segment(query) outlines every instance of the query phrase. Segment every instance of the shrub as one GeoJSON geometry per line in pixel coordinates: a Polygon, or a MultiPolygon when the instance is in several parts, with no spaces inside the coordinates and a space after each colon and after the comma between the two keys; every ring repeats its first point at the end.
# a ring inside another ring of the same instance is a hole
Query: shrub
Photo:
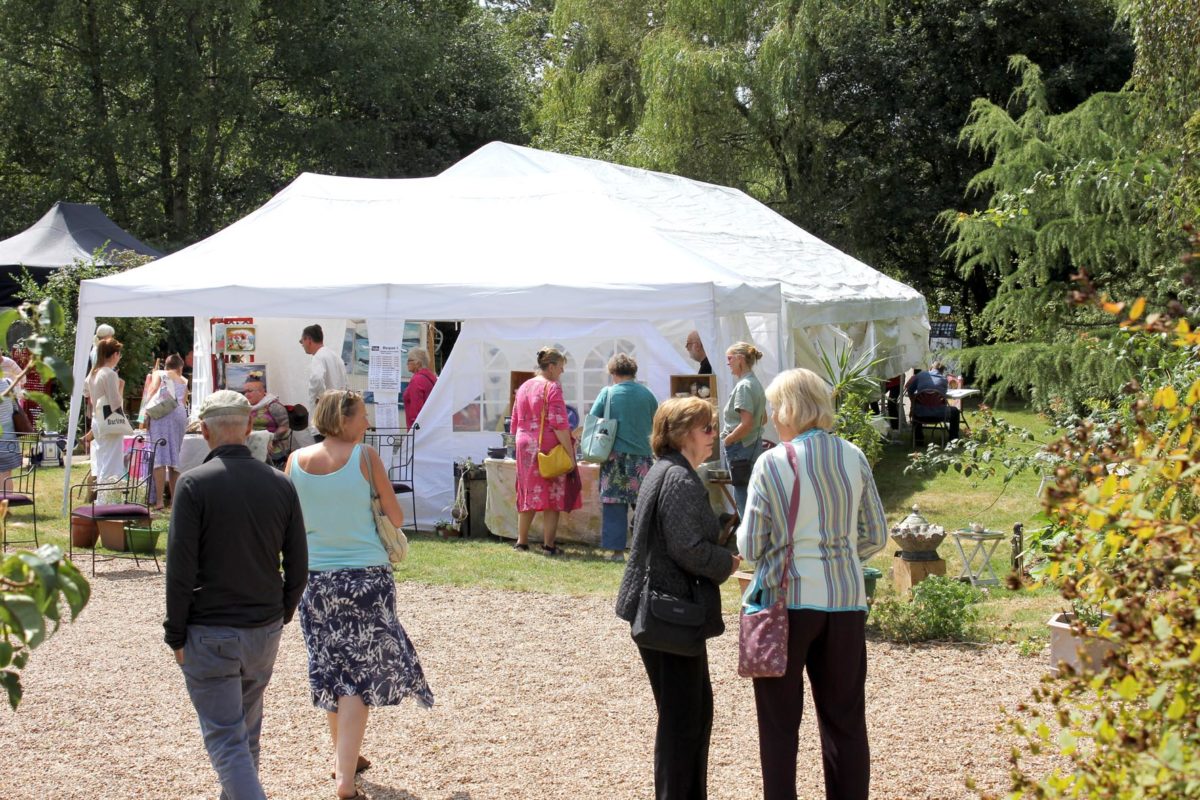
{"type": "Polygon", "coordinates": [[[979,590],[966,583],[940,576],[930,576],[913,588],[911,603],[895,596],[878,599],[871,608],[870,626],[886,639],[900,642],[939,641],[969,641],[978,639],[980,635],[978,627],[979,610],[976,605],[982,596],[979,590]]]}
{"type": "MultiPolygon", "coordinates": [[[[1200,691],[1200,593],[1200,527],[1197,522],[1200,488],[1200,379],[1194,367],[1200,351],[1200,336],[1181,314],[1151,314],[1143,319],[1145,303],[1139,300],[1128,307],[1100,298],[1087,282],[1077,296],[1118,316],[1124,329],[1160,338],[1186,355],[1182,368],[1146,375],[1128,388],[1128,414],[1101,429],[1091,420],[1083,420],[1052,448],[1064,458],[1046,497],[1056,523],[1070,535],[1047,553],[1046,579],[1055,581],[1075,611],[1106,612],[1097,635],[1120,642],[1097,674],[1084,676],[1068,671],[1045,683],[1009,723],[1026,741],[1013,755],[1012,797],[1175,798],[1200,796],[1200,717],[1195,710],[1200,691]],[[1027,771],[1021,759],[1053,750],[1062,758],[1050,773],[1027,771]]],[[[1082,629],[1090,619],[1078,618],[1075,627],[1082,629]]]]}
{"type": "MultiPolygon", "coordinates": [[[[130,251],[115,251],[105,255],[98,249],[88,261],[79,260],[52,273],[44,285],[37,283],[25,270],[18,278],[23,300],[34,306],[52,298],[64,314],[63,324],[43,334],[68,368],[73,363],[78,309],[78,297],[81,281],[116,274],[145,264],[153,259],[130,251]],[[113,264],[105,264],[104,259],[111,260],[113,264]]],[[[110,318],[98,317],[96,323],[110,323],[123,347],[118,373],[126,382],[126,396],[139,396],[146,374],[154,361],[154,353],[166,331],[163,319],[155,317],[140,318],[124,317],[110,318]]],[[[54,385],[53,394],[55,400],[65,407],[70,402],[70,384],[59,379],[54,385]]]]}

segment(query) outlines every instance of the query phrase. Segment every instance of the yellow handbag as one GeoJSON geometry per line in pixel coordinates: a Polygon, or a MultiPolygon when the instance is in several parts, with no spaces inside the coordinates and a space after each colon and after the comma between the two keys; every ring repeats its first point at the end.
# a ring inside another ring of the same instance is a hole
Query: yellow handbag
{"type": "MultiPolygon", "coordinates": [[[[574,460],[560,442],[548,453],[537,453],[538,471],[544,479],[556,478],[569,472],[575,467],[574,460]]],[[[538,442],[539,450],[543,432],[548,401],[549,381],[547,381],[546,389],[540,421],[538,442]]]]}

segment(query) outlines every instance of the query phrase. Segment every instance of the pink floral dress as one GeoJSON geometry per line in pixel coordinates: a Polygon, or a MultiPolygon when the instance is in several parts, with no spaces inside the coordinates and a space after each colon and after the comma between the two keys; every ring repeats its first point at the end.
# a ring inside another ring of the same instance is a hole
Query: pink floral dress
{"type": "Polygon", "coordinates": [[[566,506],[566,475],[547,480],[540,475],[537,463],[537,452],[547,453],[559,442],[554,431],[570,429],[561,384],[536,377],[522,384],[516,392],[511,417],[511,428],[516,434],[516,502],[518,511],[571,511],[581,507],[581,499],[577,497],[573,505],[566,506]],[[543,405],[546,406],[545,425],[539,444],[538,433],[543,405]]]}

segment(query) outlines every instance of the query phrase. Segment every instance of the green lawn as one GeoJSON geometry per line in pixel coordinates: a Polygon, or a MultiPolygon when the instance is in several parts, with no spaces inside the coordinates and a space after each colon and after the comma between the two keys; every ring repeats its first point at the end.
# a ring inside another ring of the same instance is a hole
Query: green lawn
{"type": "MultiPolygon", "coordinates": [[[[615,596],[624,566],[606,561],[588,547],[567,545],[563,558],[549,559],[534,551],[514,552],[509,543],[488,539],[442,540],[429,533],[412,535],[409,559],[397,569],[398,580],[435,584],[581,595],[615,596]]],[[[903,474],[911,447],[899,444],[890,446],[874,471],[890,525],[903,518],[915,502],[926,518],[951,530],[977,521],[994,530],[1010,532],[1017,521],[1037,528],[1039,475],[1018,476],[1006,489],[998,478],[976,484],[956,472],[927,478],[903,474]]],[[[1045,621],[1063,603],[1054,590],[1044,588],[1013,591],[1003,587],[990,590],[983,604],[983,619],[989,636],[1003,641],[1039,643],[1046,638],[1045,621]]],[[[69,521],[61,512],[63,469],[49,466],[39,471],[37,486],[39,532],[43,543],[50,541],[66,549],[69,521]]],[[[1044,437],[1046,424],[1028,410],[999,408],[997,413],[1012,423],[1027,428],[1044,437]]],[[[877,591],[890,592],[893,546],[889,548],[869,563],[885,572],[877,591]]],[[[9,517],[10,536],[24,538],[29,530],[30,511],[17,508],[9,517]]],[[[951,577],[961,573],[961,560],[949,538],[939,549],[951,577]]],[[[1009,573],[1010,549],[1006,541],[997,548],[992,567],[1002,578],[1009,573]]],[[[729,581],[723,588],[723,600],[728,611],[738,607],[737,582],[729,581]]],[[[72,483],[79,483],[86,475],[86,466],[75,466],[72,483]]],[[[166,518],[156,519],[155,527],[166,528],[166,518]]]]}

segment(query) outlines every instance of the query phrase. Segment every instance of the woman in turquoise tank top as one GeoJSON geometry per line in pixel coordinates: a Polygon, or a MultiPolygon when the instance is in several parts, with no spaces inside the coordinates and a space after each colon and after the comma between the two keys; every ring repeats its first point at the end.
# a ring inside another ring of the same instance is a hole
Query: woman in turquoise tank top
{"type": "Polygon", "coordinates": [[[290,454],[286,470],[297,490],[303,512],[309,551],[309,578],[300,606],[300,620],[309,660],[309,677],[314,705],[325,710],[335,749],[335,776],[338,798],[356,798],[355,774],[371,765],[359,753],[371,706],[395,705],[410,695],[423,707],[432,706],[433,698],[416,653],[395,612],[395,582],[386,553],[375,530],[368,474],[372,476],[385,513],[398,528],[404,519],[379,453],[361,442],[369,423],[361,395],[347,390],[332,390],[321,395],[313,420],[325,440],[290,454]]]}

